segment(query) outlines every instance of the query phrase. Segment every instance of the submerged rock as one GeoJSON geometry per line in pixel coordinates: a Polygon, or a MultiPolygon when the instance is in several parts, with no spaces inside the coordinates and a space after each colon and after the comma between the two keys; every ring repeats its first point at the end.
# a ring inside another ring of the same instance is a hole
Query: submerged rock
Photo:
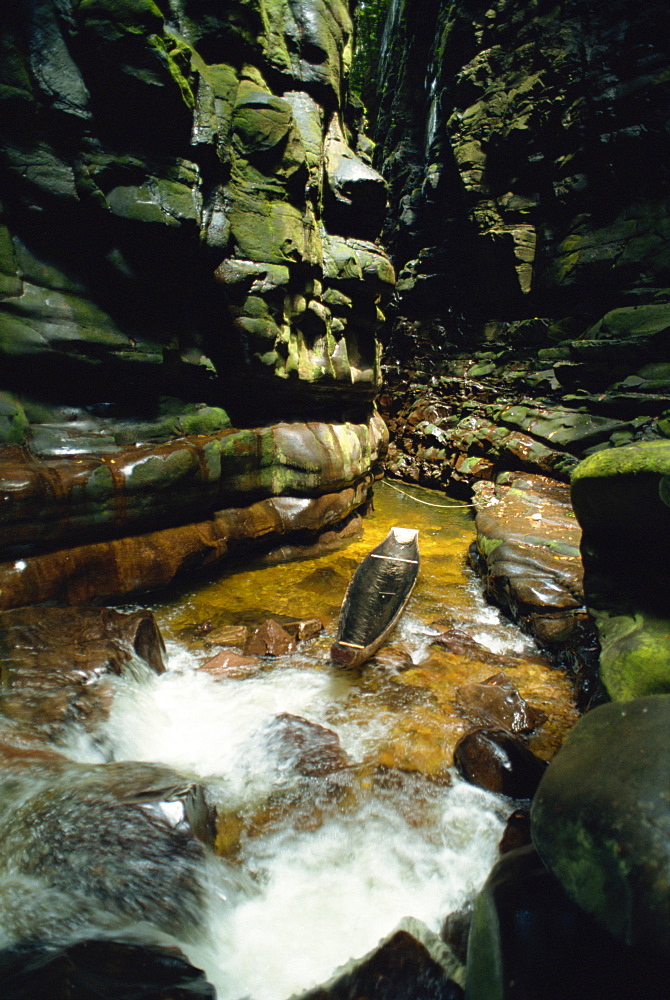
{"type": "Polygon", "coordinates": [[[194,967],[177,948],[109,940],[94,939],[77,942],[61,949],[19,948],[0,952],[0,972],[6,997],[15,1000],[67,1000],[74,998],[97,997],[118,1000],[174,1000],[177,996],[182,1000],[216,1000],[216,992],[201,970],[194,967]]]}
{"type": "Polygon", "coordinates": [[[546,720],[546,714],[530,706],[519,694],[507,676],[502,672],[485,679],[482,683],[461,685],[456,692],[457,697],[466,714],[471,720],[501,726],[513,733],[528,733],[546,720]]]}
{"type": "Polygon", "coordinates": [[[290,767],[299,774],[308,777],[319,777],[342,769],[348,765],[348,757],[341,746],[339,738],[334,731],[301,717],[286,713],[282,713],[274,718],[267,729],[266,740],[270,752],[274,754],[282,767],[290,767]]]}
{"type": "Polygon", "coordinates": [[[670,695],[661,695],[604,705],[586,714],[577,724],[541,780],[532,807],[532,839],[542,857],[572,899],[617,938],[666,958],[670,952],[670,755],[667,736],[670,719],[670,695]]]}

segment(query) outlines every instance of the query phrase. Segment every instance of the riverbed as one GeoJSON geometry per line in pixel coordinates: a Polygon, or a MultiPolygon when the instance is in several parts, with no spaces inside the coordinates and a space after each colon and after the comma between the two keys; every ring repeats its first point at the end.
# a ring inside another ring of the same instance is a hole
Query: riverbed
{"type": "Polygon", "coordinates": [[[167,672],[157,676],[141,669],[114,680],[114,699],[107,723],[92,733],[73,731],[67,752],[79,762],[140,761],[165,763],[204,787],[217,812],[215,850],[207,863],[207,910],[200,928],[193,928],[177,942],[193,963],[205,969],[221,1000],[282,1000],[327,980],[342,963],[364,955],[408,917],[417,918],[437,934],[446,916],[468,902],[480,888],[494,862],[505,821],[516,803],[465,783],[453,770],[454,743],[472,726],[455,697],[458,685],[497,672],[492,663],[431,645],[446,629],[458,629],[499,657],[520,693],[549,717],[529,741],[533,751],[549,760],[577,716],[567,680],[540,657],[530,640],[482,599],[479,583],[467,563],[467,550],[475,536],[472,508],[428,490],[390,482],[376,485],[374,505],[357,540],[321,558],[276,565],[247,565],[162,597],[150,605],[167,642],[167,672]],[[420,578],[396,632],[375,660],[351,672],[333,667],[328,655],[347,582],[362,558],[395,526],[418,528],[421,559],[420,578]],[[210,638],[233,626],[255,627],[274,614],[321,620],[324,630],[285,656],[268,658],[236,672],[210,673],[206,664],[222,647],[210,638]],[[338,758],[328,767],[316,749],[318,766],[298,766],[292,744],[305,724],[338,758]]]}

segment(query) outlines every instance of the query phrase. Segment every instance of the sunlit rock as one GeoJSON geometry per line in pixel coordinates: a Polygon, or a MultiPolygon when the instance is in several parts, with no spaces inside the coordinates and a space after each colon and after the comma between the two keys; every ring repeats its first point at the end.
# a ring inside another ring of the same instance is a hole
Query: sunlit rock
{"type": "Polygon", "coordinates": [[[546,720],[546,715],[530,706],[520,695],[509,678],[502,672],[485,679],[482,683],[461,685],[456,691],[456,695],[466,714],[471,720],[485,724],[499,725],[513,733],[527,733],[546,720]]]}
{"type": "Polygon", "coordinates": [[[287,632],[275,620],[268,620],[253,631],[245,643],[245,651],[246,655],[263,656],[279,656],[287,654],[296,648],[296,644],[291,635],[287,632]]]}
{"type": "MultiPolygon", "coordinates": [[[[54,556],[67,547],[71,564],[108,594],[159,586],[152,560],[135,545],[135,571],[114,587],[107,585],[108,551],[95,546],[202,523],[216,512],[247,507],[263,497],[315,497],[361,484],[383,458],[387,433],[371,414],[380,379],[379,325],[395,279],[391,263],[374,241],[382,221],[387,192],[381,177],[354,152],[363,119],[348,102],[348,76],[354,42],[350,6],[345,0],[224,2],[213,8],[196,0],[120,5],[109,0],[41,0],[7,12],[3,33],[0,166],[5,196],[0,207],[0,444],[0,487],[10,499],[1,508],[12,512],[0,534],[0,558],[54,556]]],[[[17,582],[23,604],[47,599],[86,600],[81,591],[17,582]]],[[[180,554],[184,572],[208,561],[214,547],[205,539],[180,554]]],[[[336,527],[314,512],[313,530],[336,527]]],[[[39,577],[54,577],[44,565],[39,577]]]]}

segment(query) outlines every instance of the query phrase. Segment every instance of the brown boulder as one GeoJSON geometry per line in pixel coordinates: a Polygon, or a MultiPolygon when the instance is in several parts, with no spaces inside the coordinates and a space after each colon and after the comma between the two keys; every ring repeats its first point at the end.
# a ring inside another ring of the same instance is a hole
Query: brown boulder
{"type": "Polygon", "coordinates": [[[547,765],[530,751],[522,740],[501,729],[482,729],[470,731],[458,741],[454,751],[454,763],[462,777],[478,787],[514,798],[529,799],[533,796],[547,765]]]}
{"type": "Polygon", "coordinates": [[[475,722],[498,725],[514,733],[528,733],[548,719],[544,712],[534,708],[525,701],[504,673],[498,673],[488,678],[481,683],[471,683],[459,686],[456,691],[457,698],[466,715],[475,722]]]}
{"type": "Polygon", "coordinates": [[[272,619],[268,619],[250,635],[245,645],[244,651],[246,655],[263,656],[280,656],[293,652],[296,647],[296,643],[290,634],[272,619]]]}
{"type": "Polygon", "coordinates": [[[206,672],[217,678],[241,679],[256,673],[260,665],[258,658],[240,655],[230,650],[223,650],[197,668],[206,672]]]}
{"type": "Polygon", "coordinates": [[[28,727],[32,726],[51,739],[61,736],[71,722],[97,724],[105,719],[111,704],[111,691],[106,680],[110,675],[119,675],[137,658],[156,673],[163,673],[163,641],[152,614],[146,610],[125,614],[104,608],[22,608],[0,613],[0,666],[3,674],[0,692],[0,713],[28,727]]]}
{"type": "Polygon", "coordinates": [[[308,777],[318,777],[346,768],[348,759],[340,744],[339,738],[335,732],[301,717],[286,713],[282,713],[273,720],[267,734],[268,746],[276,755],[282,764],[290,766],[301,775],[308,777]]]}

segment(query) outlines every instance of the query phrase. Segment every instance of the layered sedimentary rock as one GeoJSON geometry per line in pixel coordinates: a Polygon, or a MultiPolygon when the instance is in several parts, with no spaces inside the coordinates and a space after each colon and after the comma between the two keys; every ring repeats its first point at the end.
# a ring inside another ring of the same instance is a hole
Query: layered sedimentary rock
{"type": "Polygon", "coordinates": [[[391,206],[384,235],[399,273],[398,314],[391,337],[389,359],[400,362],[394,384],[407,394],[390,407],[393,431],[411,458],[392,457],[399,473],[443,484],[492,477],[502,469],[519,468],[567,479],[574,463],[592,450],[669,433],[670,373],[667,362],[670,332],[669,183],[664,146],[668,125],[667,6],[658,2],[639,7],[622,0],[593,6],[577,2],[431,0],[420,5],[391,0],[383,39],[377,163],[389,182],[391,206]],[[425,412],[438,395],[444,407],[435,417],[425,412]],[[419,442],[422,420],[431,425],[419,442]]]}
{"type": "MultiPolygon", "coordinates": [[[[393,267],[374,241],[383,219],[387,191],[381,177],[358,154],[360,115],[346,97],[353,28],[347,1],[231,0],[214,6],[195,0],[39,0],[3,9],[0,96],[0,468],[5,556],[4,572],[41,555],[62,560],[76,576],[86,550],[86,579],[101,575],[91,544],[146,547],[148,534],[208,523],[220,512],[279,496],[313,503],[300,528],[314,533],[333,520],[318,499],[348,488],[350,503],[339,504],[340,519],[362,504],[385,445],[385,432],[371,409],[380,378],[378,326],[394,280],[393,267]]],[[[17,581],[4,579],[2,605],[58,596],[43,562],[38,590],[5,596],[17,581]]],[[[183,552],[175,572],[211,558],[214,544],[206,537],[183,552]]],[[[155,575],[133,572],[113,593],[155,585],[155,575]]]]}

